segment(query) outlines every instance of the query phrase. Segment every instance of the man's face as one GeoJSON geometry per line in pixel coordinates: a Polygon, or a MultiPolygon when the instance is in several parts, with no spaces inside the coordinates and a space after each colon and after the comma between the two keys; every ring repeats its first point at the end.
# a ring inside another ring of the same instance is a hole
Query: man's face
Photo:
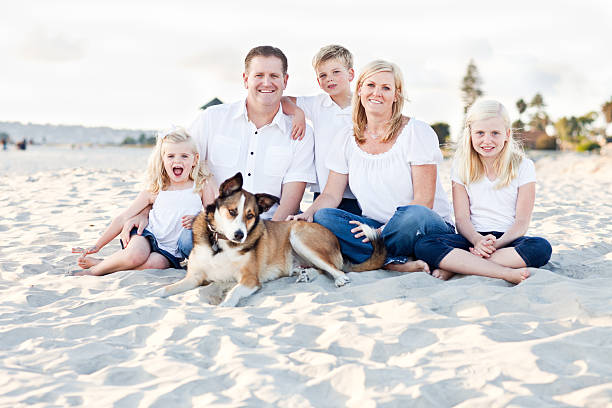
{"type": "Polygon", "coordinates": [[[247,72],[243,73],[244,87],[248,90],[247,101],[265,106],[278,106],[284,89],[286,88],[288,76],[283,74],[283,69],[282,62],[279,58],[272,56],[268,57],[260,56],[256,56],[250,62],[247,72]]]}

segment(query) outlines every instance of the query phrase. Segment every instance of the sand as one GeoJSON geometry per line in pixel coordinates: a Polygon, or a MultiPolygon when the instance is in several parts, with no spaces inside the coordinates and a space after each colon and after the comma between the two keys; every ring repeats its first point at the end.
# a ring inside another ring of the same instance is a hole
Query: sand
{"type": "MultiPolygon", "coordinates": [[[[251,406],[306,407],[480,407],[610,406],[612,402],[612,157],[571,154],[538,155],[538,191],[530,234],[547,237],[553,246],[552,261],[542,269],[531,269],[532,276],[518,287],[499,280],[469,276],[443,282],[423,273],[404,274],[378,271],[350,275],[351,284],[339,289],[324,275],[309,283],[295,283],[295,277],[274,281],[234,309],[208,305],[201,288],[166,299],[151,296],[153,291],[184,276],[181,270],[124,271],[103,277],[74,277],[66,274],[77,268],[71,246],[91,246],[111,219],[136,196],[148,150],[115,148],[75,150],[57,148],[36,147],[25,152],[0,152],[0,407],[189,407],[251,406]]],[[[107,255],[120,248],[116,239],[101,252],[107,255]]],[[[448,187],[449,162],[441,166],[441,174],[448,187]]]]}

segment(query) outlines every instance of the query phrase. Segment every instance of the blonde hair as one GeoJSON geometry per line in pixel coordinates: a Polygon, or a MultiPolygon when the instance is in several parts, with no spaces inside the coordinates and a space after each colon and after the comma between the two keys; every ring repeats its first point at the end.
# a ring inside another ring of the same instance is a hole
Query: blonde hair
{"type": "Polygon", "coordinates": [[[194,181],[193,191],[197,192],[201,191],[205,182],[212,176],[205,162],[199,160],[199,154],[194,140],[187,132],[184,128],[177,127],[166,133],[159,133],[157,137],[157,141],[153,151],[149,157],[146,175],[146,183],[147,189],[153,193],[157,193],[167,188],[170,184],[170,179],[164,167],[163,161],[164,149],[165,144],[170,143],[176,143],[189,142],[193,152],[197,159],[194,166],[189,174],[189,178],[194,181]]]}
{"type": "Polygon", "coordinates": [[[320,64],[333,59],[338,59],[343,63],[347,70],[353,68],[353,56],[349,50],[342,46],[338,45],[329,45],[321,48],[313,58],[312,63],[314,69],[316,70],[320,64]]]}
{"type": "Polygon", "coordinates": [[[459,179],[466,185],[476,182],[483,178],[485,174],[484,165],[479,155],[473,148],[471,137],[471,126],[476,121],[492,118],[499,118],[503,120],[506,132],[510,129],[510,136],[494,162],[494,169],[499,181],[494,188],[501,188],[507,186],[518,174],[519,167],[524,157],[522,147],[513,137],[510,118],[506,109],[501,103],[493,100],[482,100],[473,104],[468,111],[465,118],[464,129],[457,143],[457,150],[455,154],[459,179]]]}
{"type": "Polygon", "coordinates": [[[404,87],[402,74],[398,66],[393,63],[381,60],[375,60],[364,67],[357,81],[356,88],[357,91],[354,93],[352,102],[353,108],[352,116],[354,136],[357,143],[360,144],[364,143],[366,139],[364,133],[367,123],[367,119],[364,107],[361,103],[359,92],[361,87],[366,80],[373,75],[380,72],[391,72],[394,77],[396,91],[395,92],[396,101],[392,104],[392,113],[388,123],[387,131],[380,141],[386,142],[393,138],[401,129],[403,125],[402,111],[405,98],[403,92],[404,87]]]}

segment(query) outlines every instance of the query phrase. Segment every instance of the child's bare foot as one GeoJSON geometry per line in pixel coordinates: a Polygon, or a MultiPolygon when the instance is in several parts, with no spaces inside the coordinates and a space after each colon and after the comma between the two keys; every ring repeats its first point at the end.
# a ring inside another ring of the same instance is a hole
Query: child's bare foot
{"type": "Polygon", "coordinates": [[[78,266],[82,268],[83,269],[88,269],[98,264],[103,260],[101,259],[90,257],[80,257],[77,262],[78,266]]]}
{"type": "Polygon", "coordinates": [[[453,277],[455,273],[442,269],[436,269],[430,274],[434,277],[444,281],[448,280],[453,277]]]}
{"type": "Polygon", "coordinates": [[[403,264],[390,264],[384,267],[384,269],[396,271],[401,272],[412,272],[423,271],[429,273],[429,267],[427,263],[421,260],[414,261],[410,261],[403,264]]]}
{"type": "Polygon", "coordinates": [[[518,268],[514,269],[512,268],[508,268],[508,272],[504,277],[503,279],[509,282],[514,284],[518,284],[522,282],[530,276],[530,272],[529,272],[528,268],[518,268]]]}

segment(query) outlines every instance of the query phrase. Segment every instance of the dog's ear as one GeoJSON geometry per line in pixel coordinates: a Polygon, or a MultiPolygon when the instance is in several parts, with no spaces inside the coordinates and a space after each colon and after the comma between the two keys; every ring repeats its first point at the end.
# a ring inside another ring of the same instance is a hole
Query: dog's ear
{"type": "Polygon", "coordinates": [[[259,209],[259,213],[261,214],[269,210],[274,204],[279,202],[279,198],[275,196],[269,194],[263,193],[255,194],[256,201],[259,209]]]}
{"type": "Polygon", "coordinates": [[[234,193],[238,191],[242,188],[243,182],[242,174],[238,171],[233,177],[229,178],[222,183],[219,189],[219,197],[222,198],[227,197],[234,193]]]}

